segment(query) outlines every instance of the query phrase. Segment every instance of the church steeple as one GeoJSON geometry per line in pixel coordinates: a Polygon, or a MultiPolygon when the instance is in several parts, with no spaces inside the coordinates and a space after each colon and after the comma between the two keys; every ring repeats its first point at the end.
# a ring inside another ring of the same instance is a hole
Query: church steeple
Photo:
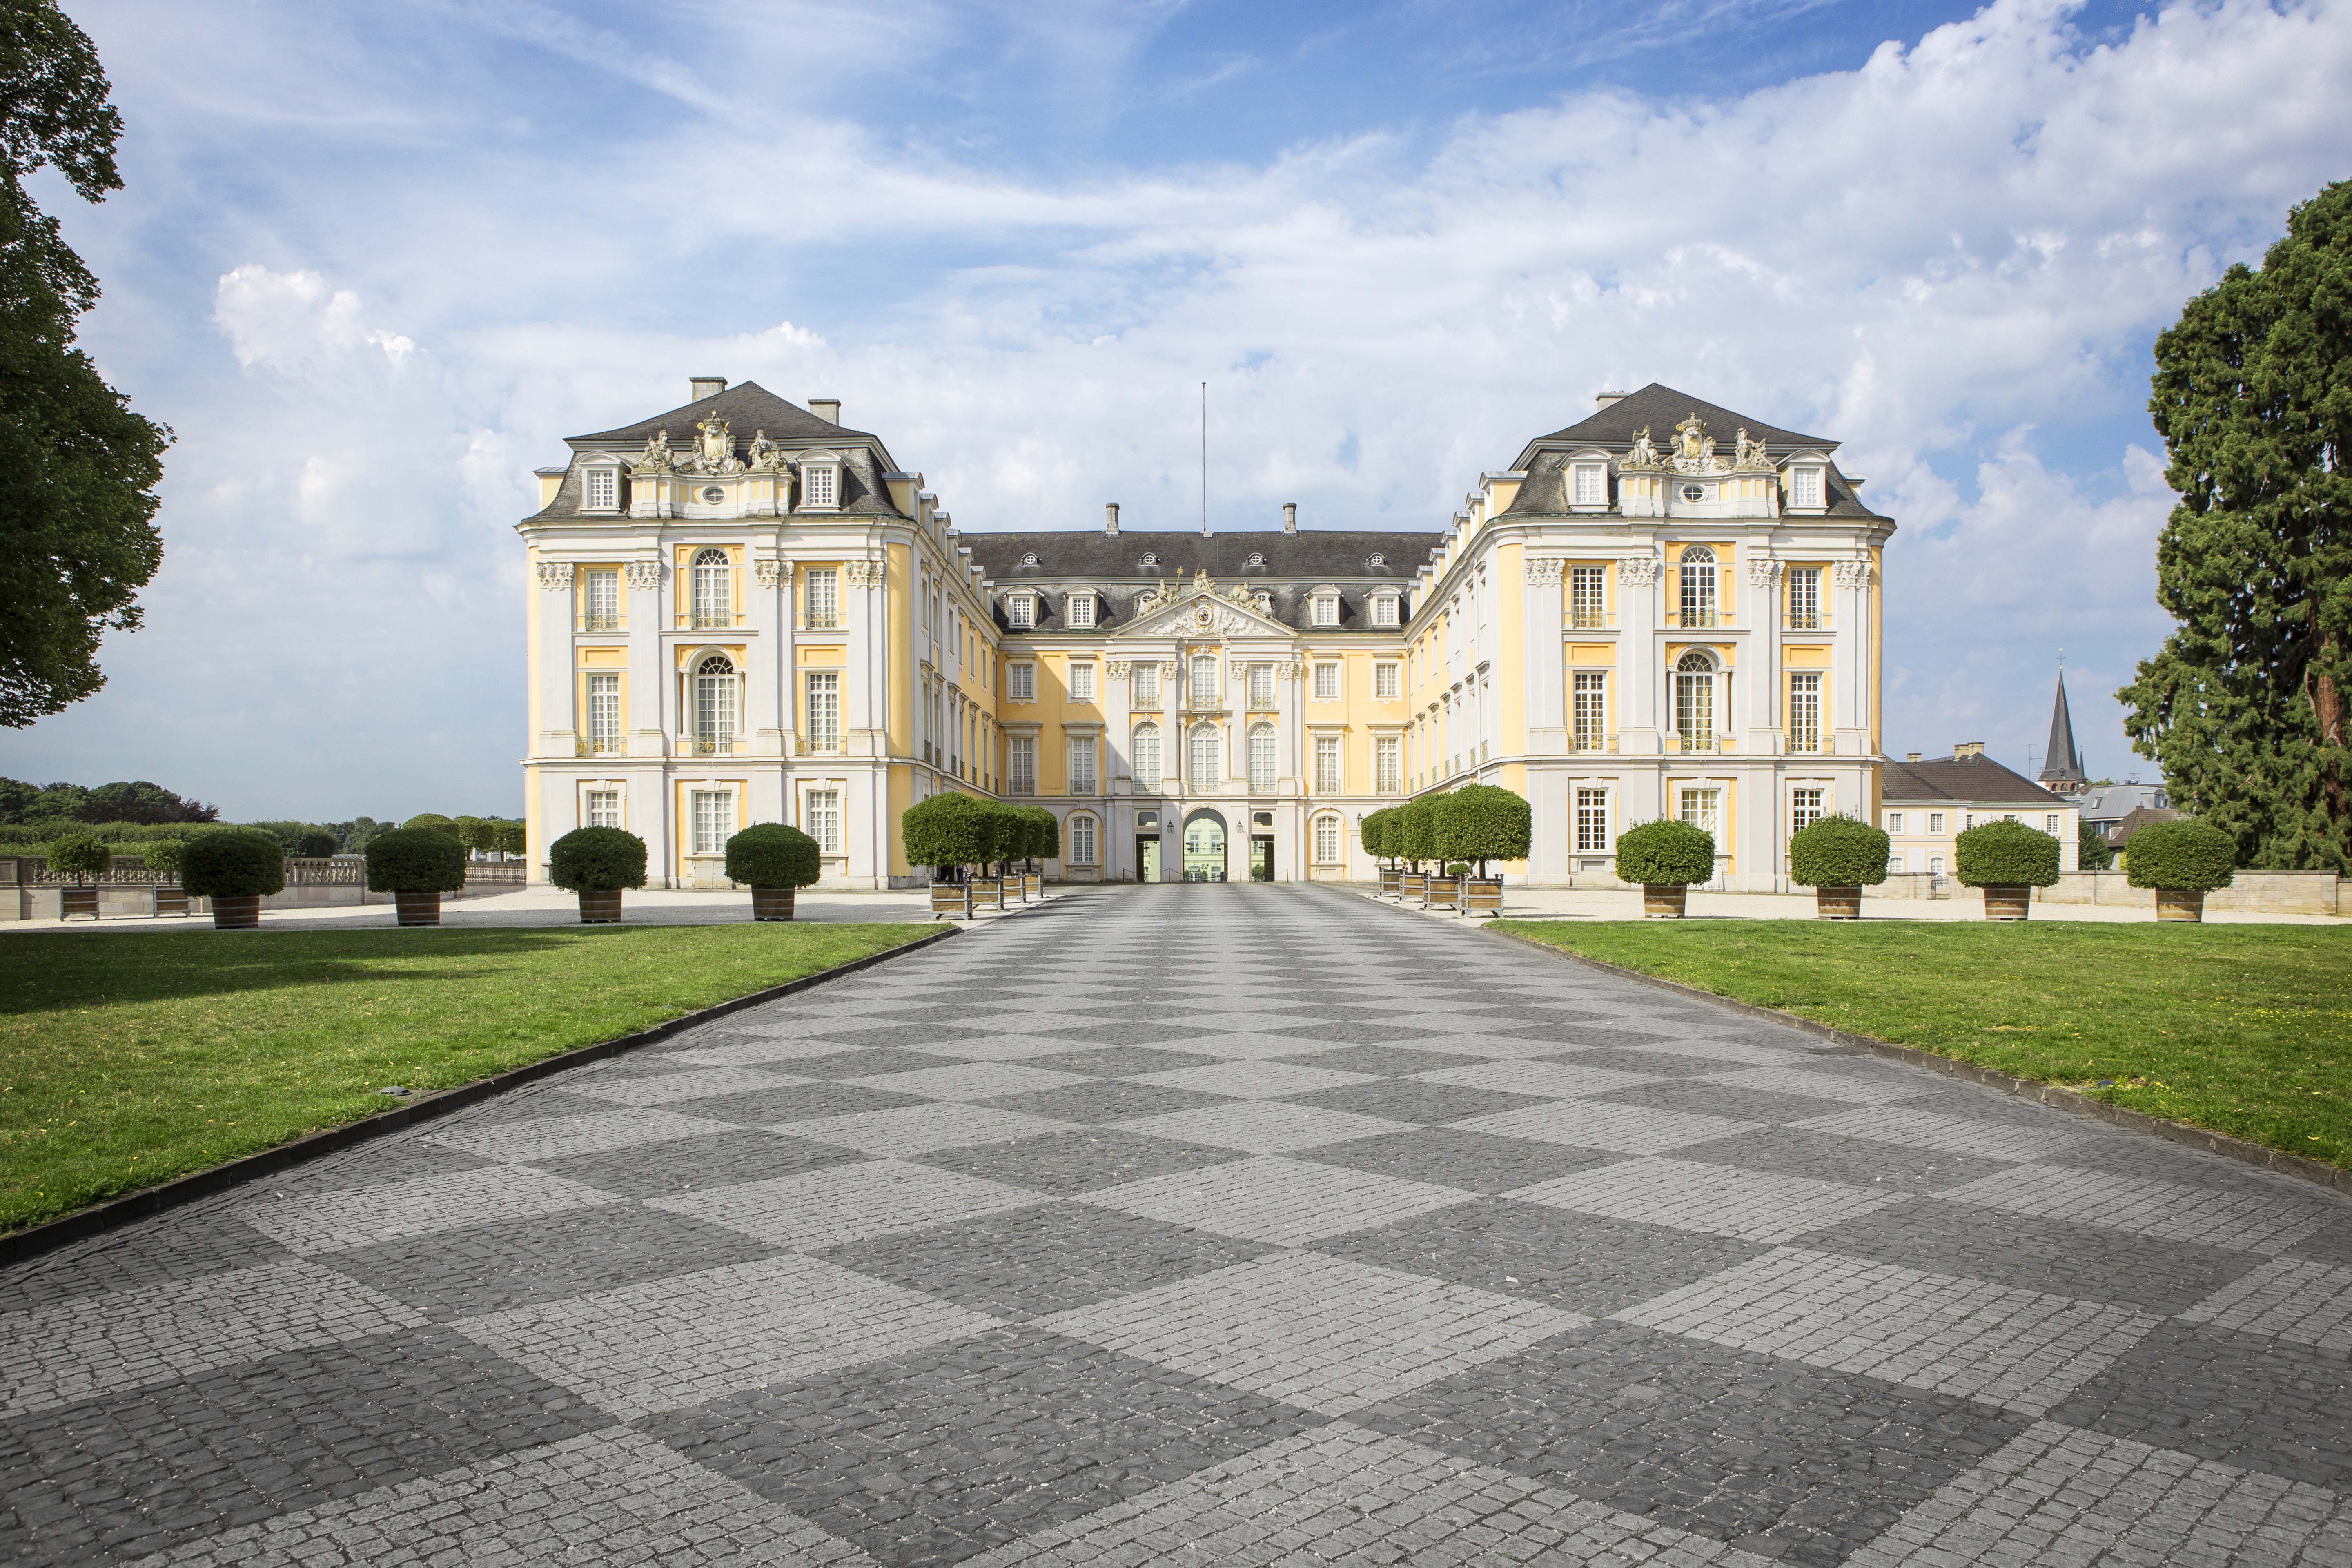
{"type": "Polygon", "coordinates": [[[2071,718],[2062,668],[2057,683],[2045,764],[2036,779],[2044,788],[2062,795],[2080,792],[2088,783],[2072,732],[2071,718]]]}

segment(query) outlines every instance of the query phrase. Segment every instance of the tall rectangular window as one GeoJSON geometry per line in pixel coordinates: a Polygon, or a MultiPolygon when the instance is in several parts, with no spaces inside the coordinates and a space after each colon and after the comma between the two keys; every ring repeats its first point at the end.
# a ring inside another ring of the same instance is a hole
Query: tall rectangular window
{"type": "Polygon", "coordinates": [[[1068,793],[1072,795],[1091,795],[1097,792],[1097,753],[1095,739],[1090,736],[1074,736],[1068,738],[1068,793]]]}
{"type": "Polygon", "coordinates": [[[1608,793],[1605,789],[1579,787],[1576,791],[1575,816],[1576,847],[1578,851],[1587,853],[1605,852],[1608,848],[1608,793]]]}
{"type": "Polygon", "coordinates": [[[1155,791],[1160,786],[1163,768],[1160,731],[1157,725],[1147,723],[1137,728],[1133,738],[1131,762],[1135,784],[1139,790],[1155,791]]]}
{"type": "Polygon", "coordinates": [[[841,793],[835,790],[811,790],[805,795],[805,830],[816,842],[823,855],[838,855],[843,853],[843,826],[841,793]]]}
{"type": "Polygon", "coordinates": [[[1821,787],[1796,787],[1790,791],[1791,813],[1791,833],[1801,831],[1824,815],[1824,790],[1821,787]]]}
{"type": "Polygon", "coordinates": [[[1138,710],[1157,709],[1160,703],[1160,669],[1157,663],[1138,663],[1132,668],[1133,705],[1138,710]]]}
{"type": "Polygon", "coordinates": [[[1073,660],[1069,666],[1069,696],[1074,702],[1091,703],[1097,700],[1096,666],[1091,660],[1073,660]]]}
{"type": "Polygon", "coordinates": [[[588,738],[591,753],[608,754],[622,751],[620,696],[620,677],[616,674],[591,674],[587,679],[588,715],[588,738]]]}
{"type": "Polygon", "coordinates": [[[1813,752],[1821,750],[1821,677],[1818,673],[1791,673],[1790,682],[1788,740],[1791,752],[1813,752]]]}
{"type": "Polygon", "coordinates": [[[805,576],[805,626],[812,629],[833,629],[839,625],[838,573],[834,567],[809,570],[805,576]]]}
{"type": "Polygon", "coordinates": [[[1790,568],[1788,576],[1789,627],[1797,630],[1816,630],[1821,628],[1821,568],[1790,568]]]}
{"type": "Polygon", "coordinates": [[[1376,790],[1382,794],[1397,794],[1402,788],[1401,738],[1396,736],[1381,736],[1375,739],[1376,790]]]}
{"type": "Polygon", "coordinates": [[[1250,731],[1247,744],[1250,788],[1255,793],[1270,793],[1276,788],[1278,773],[1277,744],[1276,731],[1270,725],[1258,725],[1250,731]]]}
{"type": "Polygon", "coordinates": [[[1010,625],[1018,627],[1028,627],[1034,626],[1035,621],[1034,598],[1028,594],[1010,595],[1006,601],[1007,619],[1010,625]]]}
{"type": "Polygon", "coordinates": [[[1067,596],[1066,603],[1066,618],[1067,626],[1073,628],[1090,628],[1094,627],[1096,600],[1092,595],[1075,594],[1067,596]]]}
{"type": "Polygon", "coordinates": [[[812,749],[820,752],[838,751],[840,744],[840,675],[836,672],[811,672],[807,677],[807,733],[812,749]]]}
{"type": "Polygon", "coordinates": [[[732,563],[725,552],[712,547],[696,552],[690,566],[691,596],[691,624],[698,628],[722,628],[733,625],[732,563]]]}
{"type": "Polygon", "coordinates": [[[1009,794],[1032,795],[1035,793],[1035,740],[1027,736],[1013,736],[1007,739],[1006,769],[1009,794]]]}
{"type": "Polygon", "coordinates": [[[1721,831],[1720,809],[1721,791],[1719,787],[1704,786],[1684,786],[1679,793],[1679,818],[1683,823],[1699,828],[1720,840],[1721,831]]]}
{"type": "Polygon", "coordinates": [[[1342,775],[1340,738],[1334,735],[1322,735],[1315,737],[1315,788],[1318,794],[1336,794],[1342,790],[1342,775]]]}
{"type": "Polygon", "coordinates": [[[1218,689],[1217,659],[1213,655],[1196,656],[1191,662],[1191,702],[1193,707],[1202,709],[1212,708],[1216,705],[1218,689]]]}
{"type": "Polygon", "coordinates": [[[1606,673],[1598,671],[1578,671],[1573,676],[1573,721],[1574,749],[1579,752],[1600,752],[1606,749],[1605,732],[1606,714],[1606,673]]]}
{"type": "Polygon", "coordinates": [[[1094,866],[1097,862],[1097,825],[1094,816],[1084,813],[1076,813],[1068,819],[1068,832],[1069,863],[1078,866],[1094,866]]]}
{"type": "Polygon", "coordinates": [[[1679,565],[1679,626],[1687,628],[1714,627],[1717,623],[1718,568],[1713,550],[1705,545],[1690,545],[1683,551],[1679,565]]]}
{"type": "Polygon", "coordinates": [[[591,570],[586,573],[583,589],[583,629],[593,632],[620,630],[620,573],[613,570],[591,570]]]}
{"type": "Polygon", "coordinates": [[[1194,790],[1208,791],[1219,788],[1222,773],[1220,756],[1221,736],[1213,725],[1202,724],[1194,729],[1190,738],[1190,763],[1191,781],[1194,790]]]}
{"type": "Polygon", "coordinates": [[[1395,595],[1383,594],[1373,599],[1373,622],[1376,626],[1393,627],[1399,625],[1399,602],[1395,595]]]}
{"type": "Polygon", "coordinates": [[[1028,663],[1015,663],[1008,667],[1007,696],[1009,700],[1019,702],[1034,701],[1035,698],[1035,666],[1028,663]]]}
{"type": "Polygon", "coordinates": [[[1818,467],[1800,467],[1791,470],[1790,505],[1797,508],[1816,509],[1823,505],[1823,470],[1818,467]]]}
{"type": "Polygon", "coordinates": [[[596,510],[614,510],[618,504],[618,470],[612,468],[593,468],[585,471],[586,509],[596,510]]]}
{"type": "Polygon", "coordinates": [[[1946,831],[1946,814],[1939,812],[1928,813],[1929,825],[1928,831],[1932,834],[1940,835],[1946,831]]]}
{"type": "Polygon", "coordinates": [[[1886,813],[1886,830],[1891,834],[1902,834],[1905,830],[1905,816],[1901,811],[1886,813]]]}
{"type": "Polygon", "coordinates": [[[1392,701],[1401,700],[1401,668],[1396,662],[1381,662],[1374,665],[1375,687],[1375,700],[1392,701]]]}
{"type": "Polygon", "coordinates": [[[1314,668],[1314,700],[1318,701],[1338,701],[1340,698],[1340,666],[1337,661],[1318,662],[1314,668]]]}
{"type": "Polygon", "coordinates": [[[1248,678],[1249,705],[1252,710],[1262,711],[1272,710],[1275,706],[1275,668],[1268,664],[1255,664],[1249,667],[1248,678]]]}
{"type": "Polygon", "coordinates": [[[1601,464],[1577,464],[1573,470],[1573,504],[1580,506],[1594,506],[1606,504],[1606,470],[1601,464]]]}
{"type": "Polygon", "coordinates": [[[2060,832],[2061,817],[2056,814],[2045,815],[2045,833],[2056,837],[2060,832]]]}
{"type": "Polygon", "coordinates": [[[1341,862],[1342,825],[1340,818],[1326,816],[1315,819],[1314,861],[1319,865],[1332,865],[1341,862]]]}
{"type": "Polygon", "coordinates": [[[624,826],[621,792],[617,790],[595,789],[585,792],[585,826],[600,827],[620,827],[624,826]]]}
{"type": "Polygon", "coordinates": [[[1570,608],[1571,626],[1580,628],[1597,628],[1605,626],[1604,569],[1597,566],[1574,566],[1570,569],[1570,608]]]}
{"type": "Polygon", "coordinates": [[[696,790],[690,792],[691,852],[698,856],[724,853],[726,842],[734,834],[735,795],[733,791],[696,790]]]}
{"type": "Polygon", "coordinates": [[[1313,599],[1312,613],[1312,625],[1320,627],[1337,626],[1339,623],[1339,603],[1338,597],[1331,595],[1318,595],[1313,599]]]}

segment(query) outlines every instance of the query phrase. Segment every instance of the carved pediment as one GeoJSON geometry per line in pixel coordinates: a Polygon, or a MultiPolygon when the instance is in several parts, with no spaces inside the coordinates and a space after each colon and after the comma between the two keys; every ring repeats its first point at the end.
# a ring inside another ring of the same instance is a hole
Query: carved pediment
{"type": "Polygon", "coordinates": [[[1135,617],[1123,631],[1129,636],[1242,637],[1292,636],[1295,629],[1257,611],[1246,595],[1247,590],[1220,590],[1202,574],[1188,588],[1165,587],[1146,602],[1139,600],[1135,617]]]}

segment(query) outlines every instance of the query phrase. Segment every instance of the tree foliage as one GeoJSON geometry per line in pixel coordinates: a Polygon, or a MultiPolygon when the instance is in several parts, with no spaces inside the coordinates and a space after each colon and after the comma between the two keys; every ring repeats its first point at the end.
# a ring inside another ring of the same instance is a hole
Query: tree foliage
{"type": "Polygon", "coordinates": [[[1388,858],[1391,852],[1387,847],[1389,831],[1396,807],[1374,810],[1362,818],[1359,825],[1360,839],[1367,855],[1378,858],[1388,858]]]}
{"type": "Polygon", "coordinates": [[[2181,498],[2158,542],[2158,600],[2179,625],[2119,695],[2135,750],[2160,763],[2174,800],[2232,837],[2240,864],[2262,868],[2352,869],[2352,752],[2347,752],[2347,683],[2352,683],[2352,182],[2339,182],[2294,210],[2259,272],[2235,265],[2157,341],[2151,413],[2170,455],[2166,480],[2181,498]]]}
{"type": "Polygon", "coordinates": [[[110,869],[112,856],[111,847],[95,835],[86,832],[68,834],[49,845],[47,859],[51,872],[73,874],[79,887],[87,876],[103,874],[110,869]]]}
{"type": "Polygon", "coordinates": [[[2183,818],[2150,824],[2133,835],[2126,857],[2126,882],[2135,887],[2203,893],[2229,886],[2233,875],[2235,846],[2229,835],[2205,822],[2183,818]]]}
{"type": "Polygon", "coordinates": [[[644,887],[648,855],[645,840],[622,829],[604,826],[576,828],[561,837],[550,847],[550,877],[555,887],[576,891],[606,891],[644,887]]]}
{"type": "Polygon", "coordinates": [[[995,837],[994,825],[982,809],[988,804],[959,792],[946,791],[912,805],[900,816],[902,847],[910,864],[930,867],[945,879],[960,868],[980,864],[992,858],[995,837]]]}
{"type": "Polygon", "coordinates": [[[373,837],[365,848],[367,887],[372,890],[400,893],[452,892],[463,889],[467,861],[464,847],[443,834],[426,829],[396,829],[373,837]]]}
{"type": "Polygon", "coordinates": [[[1791,881],[1799,885],[1821,888],[1842,888],[1878,885],[1886,881],[1891,843],[1886,833],[1853,816],[1827,816],[1815,819],[1790,837],[1789,851],[1791,881]]]}
{"type": "Polygon", "coordinates": [[[2114,863],[2115,852],[2099,828],[2088,821],[2082,821],[2078,827],[2078,866],[2084,870],[2102,870],[2110,868],[2114,863]]]}
{"type": "Polygon", "coordinates": [[[1026,852],[1028,858],[1041,860],[1059,858],[1062,853],[1061,822],[1052,810],[1040,805],[1018,808],[1027,814],[1034,826],[1034,834],[1026,852]]]}
{"type": "Polygon", "coordinates": [[[1402,856],[1418,867],[1421,861],[1440,859],[1442,856],[1437,838],[1433,799],[1424,796],[1395,808],[1397,815],[1391,839],[1391,852],[1402,856]]]}
{"type": "Polygon", "coordinates": [[[730,837],[725,846],[725,867],[728,879],[740,886],[770,889],[798,888],[814,884],[821,875],[821,847],[813,837],[786,824],[755,824],[730,837]]]}
{"type": "Polygon", "coordinates": [[[121,126],[92,42],[51,0],[0,0],[0,469],[10,477],[0,497],[0,724],[19,728],[93,693],[104,683],[95,658],[103,634],[140,625],[135,595],[159,568],[163,546],[152,521],[169,430],[135,414],[74,342],[77,321],[98,300],[98,282],[24,187],[26,175],[54,166],[83,200],[95,203],[122,184],[113,158],[121,126]]]}
{"type": "Polygon", "coordinates": [[[1530,805],[1515,792],[1495,785],[1474,784],[1435,797],[1433,809],[1437,850],[1444,858],[1476,862],[1478,876],[1486,876],[1486,861],[1523,859],[1529,851],[1532,838],[1532,817],[1530,805]]]}
{"type": "Polygon", "coordinates": [[[70,820],[93,824],[121,823],[163,824],[215,822],[218,808],[176,794],[150,781],[116,781],[94,788],[61,782],[40,786],[15,779],[0,779],[0,825],[70,820]]]}
{"type": "Polygon", "coordinates": [[[1958,881],[1969,887],[2053,886],[2060,879],[2063,849],[2058,838],[2019,822],[2003,818],[1983,823],[1959,833],[1956,840],[1955,869],[1958,881]]]}
{"type": "Polygon", "coordinates": [[[285,887],[283,847],[275,835],[250,828],[226,828],[204,832],[186,840],[182,850],[181,884],[192,895],[218,898],[273,895],[285,887]]]}
{"type": "Polygon", "coordinates": [[[1620,880],[1647,886],[1686,886],[1709,880],[1715,874],[1715,839],[1707,831],[1675,819],[1660,819],[1637,826],[1619,835],[1615,858],[1615,872],[1620,880]]]}

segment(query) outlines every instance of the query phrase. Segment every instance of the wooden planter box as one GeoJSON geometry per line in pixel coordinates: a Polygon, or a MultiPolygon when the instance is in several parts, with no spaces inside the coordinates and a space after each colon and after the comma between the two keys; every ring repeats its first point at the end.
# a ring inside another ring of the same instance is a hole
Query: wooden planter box
{"type": "Polygon", "coordinates": [[[1643,889],[1643,918],[1679,919],[1685,918],[1687,886],[1644,884],[1643,889]]]}
{"type": "Polygon", "coordinates": [[[1427,891],[1423,908],[1452,910],[1458,913],[1464,910],[1463,889],[1466,879],[1433,876],[1427,878],[1427,891]]]}
{"type": "Polygon", "coordinates": [[[1380,892],[1381,896],[1395,896],[1400,893],[1403,873],[1397,868],[1382,868],[1380,871],[1380,892]]]}
{"type": "Polygon", "coordinates": [[[1817,918],[1823,920],[1859,920],[1862,889],[1858,886],[1849,887],[1817,887],[1817,918]]]}
{"type": "Polygon", "coordinates": [[[231,896],[215,895],[212,900],[214,921],[216,930],[257,929],[260,923],[260,895],[231,896]]]}
{"type": "Polygon", "coordinates": [[[1398,894],[1400,900],[1422,900],[1425,908],[1428,878],[1425,873],[1405,871],[1399,873],[1398,894]]]}
{"type": "Polygon", "coordinates": [[[1474,878],[1464,879],[1465,900],[1464,913],[1470,915],[1500,916],[1503,910],[1503,883],[1501,878],[1474,878]]]}
{"type": "Polygon", "coordinates": [[[581,923],[619,923],[622,920],[623,894],[621,889],[580,890],[577,894],[581,923]]]}
{"type": "Polygon", "coordinates": [[[100,889],[95,886],[68,886],[60,888],[60,921],[78,915],[86,915],[94,920],[99,918],[99,904],[100,889]]]}
{"type": "Polygon", "coordinates": [[[151,889],[152,902],[152,913],[156,916],[172,915],[185,917],[191,913],[191,900],[184,889],[157,885],[151,889]]]}
{"type": "Polygon", "coordinates": [[[976,878],[969,880],[965,885],[970,892],[971,907],[974,911],[982,907],[989,907],[1003,910],[1003,888],[1001,879],[976,878]]]}
{"type": "Polygon", "coordinates": [[[792,921],[794,917],[796,889],[793,887],[763,888],[755,886],[751,889],[753,919],[757,921],[792,921]]]}
{"type": "Polygon", "coordinates": [[[2158,889],[2155,890],[2157,918],[2158,921],[2179,921],[2201,922],[2205,893],[2199,891],[2158,889]]]}
{"type": "Polygon", "coordinates": [[[397,926],[437,926],[440,922],[440,893],[436,891],[419,892],[395,891],[394,895],[397,926]]]}
{"type": "Polygon", "coordinates": [[[2030,918],[2031,886],[1989,886],[1982,889],[1986,918],[1992,921],[2021,921],[2030,918]]]}
{"type": "Polygon", "coordinates": [[[949,918],[970,919],[971,910],[965,885],[957,883],[933,882],[930,886],[930,908],[934,920],[949,918]]]}
{"type": "Polygon", "coordinates": [[[1023,879],[1023,896],[1024,900],[1034,898],[1043,900],[1043,879],[1042,872],[1024,873],[1023,879]]]}

